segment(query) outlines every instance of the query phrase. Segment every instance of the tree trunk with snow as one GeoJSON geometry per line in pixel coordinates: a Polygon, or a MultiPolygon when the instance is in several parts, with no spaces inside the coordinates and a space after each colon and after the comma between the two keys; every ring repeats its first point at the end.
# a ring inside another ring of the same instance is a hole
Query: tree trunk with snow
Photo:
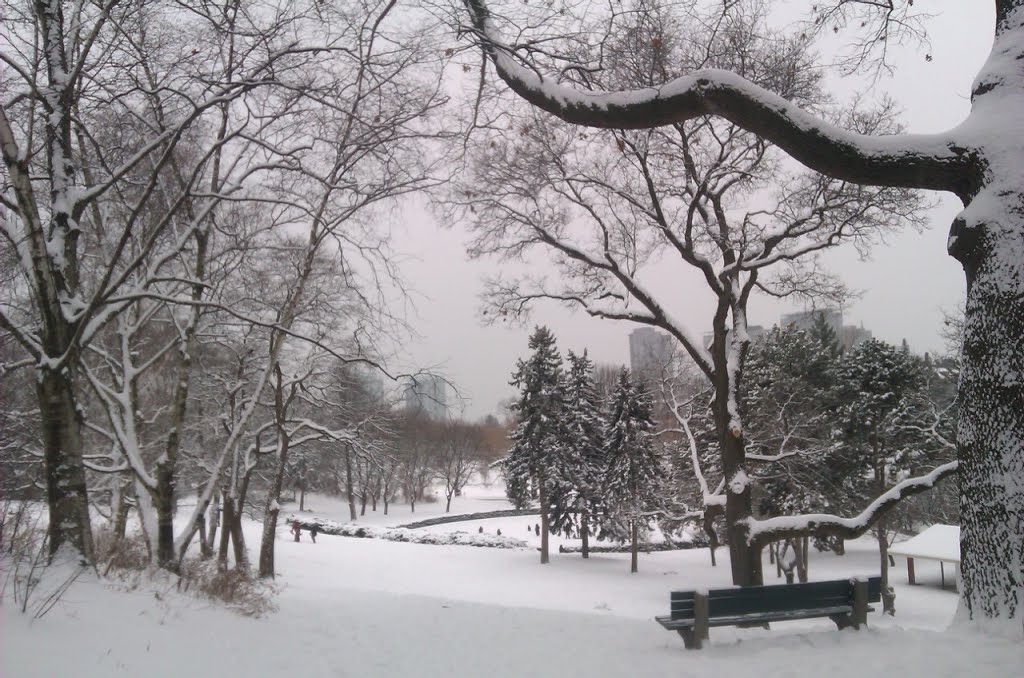
{"type": "Polygon", "coordinates": [[[130,509],[129,502],[129,489],[131,486],[131,480],[121,473],[115,481],[115,488],[113,492],[112,503],[112,529],[115,540],[119,540],[124,538],[126,534],[128,514],[130,509]]]}
{"type": "Polygon", "coordinates": [[[276,530],[280,509],[277,499],[280,489],[280,483],[277,482],[277,492],[275,492],[273,483],[267,497],[267,501],[264,511],[264,519],[261,537],[261,542],[259,560],[259,577],[264,578],[273,578],[275,574],[274,566],[276,530]]]}
{"type": "Polygon", "coordinates": [[[75,549],[86,562],[92,562],[94,555],[85,473],[82,456],[82,416],[75,398],[74,388],[69,366],[54,370],[40,366],[37,388],[40,411],[49,520],[47,529],[50,559],[66,544],[75,549]]]}
{"type": "MultiPolygon", "coordinates": [[[[719,381],[715,386],[715,417],[720,447],[726,495],[725,517],[733,585],[754,586],[763,584],[761,548],[758,544],[752,545],[748,539],[746,522],[752,515],[751,487],[747,479],[745,442],[741,425],[728,399],[739,386],[726,378],[727,370],[720,370],[719,381]]],[[[712,352],[717,360],[725,361],[727,334],[721,336],[716,336],[712,352]]],[[[738,381],[738,375],[734,375],[732,381],[738,381]]]]}
{"type": "Polygon", "coordinates": [[[209,509],[210,518],[209,521],[209,531],[205,546],[201,547],[201,551],[204,559],[212,557],[214,551],[214,547],[220,522],[220,512],[221,500],[219,496],[215,496],[210,504],[209,509]]]}
{"type": "Polygon", "coordinates": [[[178,571],[178,561],[174,547],[175,541],[173,519],[175,500],[174,494],[175,488],[175,475],[173,466],[166,462],[158,464],[156,471],[157,486],[153,496],[153,503],[156,510],[158,551],[157,556],[157,563],[159,567],[173,571],[178,571]]]}
{"type": "Polygon", "coordinates": [[[222,528],[221,532],[218,555],[218,569],[226,572],[228,563],[228,556],[232,534],[231,527],[234,521],[235,512],[233,499],[228,492],[223,492],[223,507],[221,513],[222,528]]]}
{"type": "Polygon", "coordinates": [[[877,524],[875,530],[875,534],[878,545],[880,564],[880,582],[884,613],[891,616],[895,615],[895,593],[893,588],[889,584],[889,568],[888,539],[885,518],[881,518],[877,524]]]}
{"type": "Polygon", "coordinates": [[[287,418],[287,409],[296,390],[292,388],[290,396],[286,399],[282,371],[279,363],[275,365],[274,413],[277,437],[275,469],[267,493],[265,506],[258,567],[260,578],[273,578],[275,574],[274,566],[277,523],[280,511],[279,501],[290,449],[291,438],[286,428],[287,418]]]}
{"type": "MultiPolygon", "coordinates": [[[[345,489],[350,515],[350,520],[355,521],[357,517],[357,512],[355,498],[354,482],[351,455],[347,450],[344,457],[345,470],[345,489]]],[[[410,504],[412,507],[412,512],[414,512],[414,507],[415,497],[410,497],[410,504]]]]}

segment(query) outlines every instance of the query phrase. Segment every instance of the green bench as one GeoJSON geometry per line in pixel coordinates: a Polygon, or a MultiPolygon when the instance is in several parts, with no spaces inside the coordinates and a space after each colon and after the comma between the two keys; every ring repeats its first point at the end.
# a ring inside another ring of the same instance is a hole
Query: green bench
{"type": "Polygon", "coordinates": [[[705,592],[689,591],[676,591],[671,593],[670,614],[655,618],[665,629],[678,631],[688,649],[700,649],[711,627],[742,625],[747,626],[765,624],[769,622],[828,617],[841,629],[848,627],[858,628],[867,622],[867,613],[875,609],[868,604],[880,602],[881,596],[880,577],[860,578],[804,583],[716,589],[705,592]]]}

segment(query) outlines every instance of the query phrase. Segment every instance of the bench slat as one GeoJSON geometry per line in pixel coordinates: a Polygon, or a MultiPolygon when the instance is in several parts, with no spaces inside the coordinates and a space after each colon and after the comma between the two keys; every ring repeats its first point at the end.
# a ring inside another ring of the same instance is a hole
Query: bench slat
{"type": "MultiPolygon", "coordinates": [[[[724,617],[714,617],[709,619],[709,627],[715,627],[730,626],[739,624],[781,621],[828,617],[834,615],[851,614],[853,610],[851,605],[776,612],[757,613],[724,617]]],[[[664,627],[670,630],[691,629],[694,625],[694,619],[673,619],[669,616],[661,616],[654,618],[664,627]]],[[[874,611],[873,607],[868,611],[874,611]]]]}

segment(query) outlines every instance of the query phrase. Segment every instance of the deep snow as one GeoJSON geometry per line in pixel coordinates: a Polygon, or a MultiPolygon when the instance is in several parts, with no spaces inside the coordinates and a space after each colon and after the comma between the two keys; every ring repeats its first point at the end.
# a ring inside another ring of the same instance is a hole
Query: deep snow
{"type": "MultiPolygon", "coordinates": [[[[553,553],[551,565],[541,566],[536,551],[421,545],[320,535],[315,545],[304,532],[301,543],[294,543],[282,524],[277,541],[278,584],[277,611],[254,620],[174,592],[171,581],[125,592],[122,586],[90,577],[77,582],[46,617],[33,621],[5,600],[0,609],[0,676],[285,676],[572,676],[732,676],[751,672],[759,678],[790,676],[1016,676],[1024,660],[1021,643],[959,632],[945,632],[958,602],[953,590],[938,588],[938,568],[919,567],[921,586],[907,587],[899,561],[892,573],[897,592],[897,616],[891,619],[873,612],[867,630],[838,632],[827,619],[777,624],[770,630],[712,629],[710,645],[700,652],[686,651],[677,635],[661,629],[651,618],[666,611],[670,589],[728,585],[727,553],[711,568],[707,549],[641,554],[639,574],[629,575],[629,554],[599,554],[586,561],[578,556],[553,553]]],[[[812,553],[811,576],[815,579],[877,573],[877,555],[867,540],[849,545],[847,557],[812,553]]],[[[398,505],[386,519],[379,512],[359,521],[364,524],[397,525],[442,512],[444,504],[421,504],[415,515],[398,505]]],[[[454,513],[503,508],[498,488],[474,491],[452,503],[454,513]]],[[[527,540],[528,518],[516,517],[464,524],[465,532],[497,531],[527,540]]],[[[346,505],[313,496],[309,515],[330,519],[345,518],[346,505]]],[[[251,552],[258,545],[259,525],[250,523],[246,529],[251,552]]],[[[450,531],[458,526],[447,525],[423,530],[450,531]]]]}

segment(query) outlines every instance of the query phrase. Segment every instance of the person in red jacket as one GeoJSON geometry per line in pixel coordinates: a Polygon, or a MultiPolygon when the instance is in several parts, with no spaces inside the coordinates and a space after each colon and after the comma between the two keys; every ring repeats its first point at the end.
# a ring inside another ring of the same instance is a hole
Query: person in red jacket
{"type": "Polygon", "coordinates": [[[301,528],[300,524],[298,520],[293,520],[291,527],[291,531],[294,535],[294,542],[300,542],[301,528]]]}

